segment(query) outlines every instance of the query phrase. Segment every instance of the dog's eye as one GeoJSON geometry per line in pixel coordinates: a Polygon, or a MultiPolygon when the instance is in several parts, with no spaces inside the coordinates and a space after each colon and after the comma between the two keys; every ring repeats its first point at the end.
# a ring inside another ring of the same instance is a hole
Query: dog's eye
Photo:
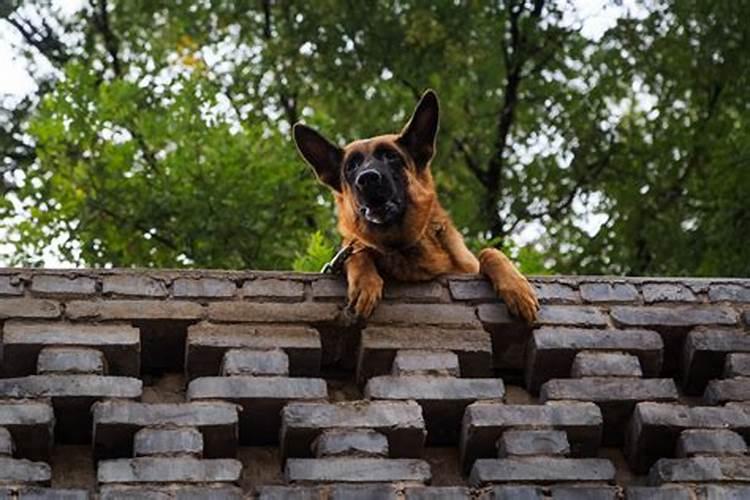
{"type": "Polygon", "coordinates": [[[363,157],[364,156],[358,153],[353,155],[346,161],[345,167],[346,171],[351,171],[361,164],[363,157]]]}
{"type": "Polygon", "coordinates": [[[383,149],[378,152],[378,156],[384,161],[388,163],[392,163],[396,162],[400,160],[400,156],[394,150],[390,149],[383,149]]]}

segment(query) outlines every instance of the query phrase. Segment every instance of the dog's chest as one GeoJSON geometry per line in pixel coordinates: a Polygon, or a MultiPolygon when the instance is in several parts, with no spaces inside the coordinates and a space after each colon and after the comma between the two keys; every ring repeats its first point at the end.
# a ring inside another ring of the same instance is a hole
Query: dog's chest
{"type": "Polygon", "coordinates": [[[437,238],[430,237],[422,239],[418,244],[402,250],[396,250],[377,255],[376,264],[379,271],[384,275],[404,281],[422,281],[431,279],[442,274],[454,272],[452,260],[437,238]]]}

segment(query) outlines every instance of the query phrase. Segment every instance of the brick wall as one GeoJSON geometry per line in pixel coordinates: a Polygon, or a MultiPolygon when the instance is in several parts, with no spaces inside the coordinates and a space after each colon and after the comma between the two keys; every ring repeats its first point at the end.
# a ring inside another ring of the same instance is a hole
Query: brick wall
{"type": "Polygon", "coordinates": [[[342,280],[318,275],[250,272],[0,269],[0,498],[295,499],[708,499],[750,499],[750,280],[709,279],[535,278],[542,305],[538,324],[528,326],[512,318],[484,281],[471,276],[449,277],[427,284],[386,286],[384,301],[366,325],[355,323],[342,308],[346,290],[342,280]]]}

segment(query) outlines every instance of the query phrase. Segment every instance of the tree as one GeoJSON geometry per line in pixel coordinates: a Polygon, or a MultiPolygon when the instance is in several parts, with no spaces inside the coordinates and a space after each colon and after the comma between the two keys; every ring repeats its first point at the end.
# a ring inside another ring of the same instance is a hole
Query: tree
{"type": "MultiPolygon", "coordinates": [[[[41,105],[12,118],[17,125],[29,124],[25,145],[33,144],[28,162],[5,164],[26,175],[16,195],[33,209],[31,217],[12,225],[24,260],[70,234],[61,251],[88,264],[235,267],[287,267],[317,227],[332,240],[330,204],[299,161],[287,136],[291,123],[303,118],[340,142],[399,128],[424,87],[434,87],[442,98],[443,120],[434,167],[443,200],[472,244],[514,245],[512,235],[527,227],[537,228],[538,239],[518,252],[528,271],[749,275],[748,217],[741,186],[747,184],[747,95],[746,74],[747,30],[738,11],[750,10],[742,1],[731,7],[692,0],[654,1],[645,6],[642,18],[625,16],[598,42],[582,36],[574,5],[562,0],[528,0],[437,2],[424,0],[369,2],[212,1],[194,4],[93,0],[72,20],[61,19],[42,0],[27,0],[25,9],[7,9],[1,14],[63,73],[41,105]],[[581,226],[582,208],[600,214],[604,224],[581,226]],[[33,23],[32,6],[46,22],[33,23]]],[[[5,222],[18,220],[6,204],[5,222]]]]}

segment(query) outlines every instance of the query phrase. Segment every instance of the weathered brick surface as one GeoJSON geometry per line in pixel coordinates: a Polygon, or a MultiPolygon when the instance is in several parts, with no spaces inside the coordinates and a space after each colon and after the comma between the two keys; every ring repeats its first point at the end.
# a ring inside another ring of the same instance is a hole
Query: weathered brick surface
{"type": "Polygon", "coordinates": [[[88,491],[77,489],[48,488],[29,486],[20,487],[16,486],[11,486],[4,490],[0,485],[0,498],[4,500],[14,500],[18,499],[23,500],[88,500],[90,497],[88,491]]]}
{"type": "Polygon", "coordinates": [[[571,370],[571,377],[575,378],[612,376],[613,377],[642,377],[642,372],[639,359],[635,356],[618,352],[588,352],[584,351],[577,354],[574,360],[571,370]]]}
{"type": "Polygon", "coordinates": [[[34,375],[25,377],[0,379],[0,398],[40,398],[44,397],[59,398],[63,400],[78,398],[120,398],[127,399],[140,397],[142,392],[142,381],[131,377],[117,377],[81,374],[77,375],[34,375]]]}
{"type": "Polygon", "coordinates": [[[674,485],[658,487],[638,486],[627,487],[625,491],[625,500],[694,500],[695,498],[690,488],[674,485]]]}
{"type": "Polygon", "coordinates": [[[202,455],[203,449],[203,439],[202,435],[196,428],[188,427],[173,429],[145,428],[135,433],[134,440],[134,453],[136,457],[145,456],[172,456],[185,455],[194,456],[198,458],[202,455]]]}
{"type": "Polygon", "coordinates": [[[455,352],[459,360],[461,374],[466,377],[481,377],[491,375],[491,365],[492,347],[489,334],[480,328],[438,328],[426,329],[422,327],[368,327],[362,331],[357,370],[357,379],[362,382],[373,376],[386,374],[391,372],[396,352],[402,349],[443,349],[455,352]]]}
{"type": "Polygon", "coordinates": [[[396,301],[402,303],[416,302],[423,303],[441,302],[446,295],[445,288],[439,282],[433,281],[433,282],[413,284],[411,283],[386,283],[384,287],[383,294],[384,299],[390,301],[396,301]]]}
{"type": "Polygon", "coordinates": [[[478,486],[495,483],[505,483],[532,482],[542,484],[569,482],[582,482],[591,481],[604,482],[614,480],[615,468],[609,460],[601,459],[578,459],[543,457],[526,457],[524,458],[485,459],[478,459],[472,468],[470,479],[471,485],[478,486]]]}
{"type": "Polygon", "coordinates": [[[291,403],[282,410],[281,449],[283,456],[298,457],[308,457],[312,455],[312,444],[324,429],[349,429],[353,428],[372,429],[382,433],[388,438],[391,457],[421,457],[426,433],[424,420],[420,406],[414,402],[381,401],[329,404],[331,403],[291,403]]]}
{"type": "Polygon", "coordinates": [[[21,282],[17,279],[12,276],[8,275],[0,275],[0,295],[4,295],[15,296],[23,294],[23,288],[21,282]]]}
{"type": "Polygon", "coordinates": [[[327,398],[327,389],[325,381],[321,379],[303,378],[234,376],[235,377],[203,377],[195,379],[188,386],[187,397],[190,401],[213,400],[220,399],[234,402],[242,406],[240,417],[240,439],[243,444],[273,444],[277,442],[280,425],[280,412],[288,402],[296,400],[323,400],[327,398]]]}
{"type": "Polygon", "coordinates": [[[260,376],[288,376],[289,372],[289,356],[283,351],[278,349],[270,350],[236,349],[229,349],[224,355],[221,370],[222,375],[227,376],[241,375],[260,376]]]}
{"type": "Polygon", "coordinates": [[[110,275],[102,277],[102,293],[106,295],[129,297],[150,297],[159,298],[167,296],[167,287],[163,281],[155,279],[143,274],[119,274],[117,275],[110,275]]]}
{"type": "Polygon", "coordinates": [[[82,296],[93,295],[96,291],[96,280],[85,276],[72,277],[61,275],[35,275],[31,285],[31,291],[36,295],[51,295],[82,296]]]}
{"type": "Polygon", "coordinates": [[[199,485],[184,485],[159,487],[154,485],[140,486],[118,485],[101,485],[100,490],[100,500],[200,500],[204,499],[217,500],[243,500],[243,493],[239,487],[229,486],[220,483],[216,485],[203,486],[199,485]]]}
{"type": "Polygon", "coordinates": [[[644,375],[650,377],[656,376],[660,372],[662,364],[663,344],[661,337],[657,333],[647,330],[636,329],[614,330],[544,327],[534,331],[528,349],[525,375],[527,387],[533,391],[537,391],[540,385],[549,379],[566,377],[570,375],[574,359],[580,350],[596,351],[615,351],[629,353],[638,357],[644,375]]]}
{"type": "Polygon", "coordinates": [[[105,300],[85,301],[77,300],[66,304],[66,317],[75,320],[148,320],[152,319],[173,320],[198,320],[204,315],[204,307],[198,303],[187,301],[130,300],[105,300]]]}
{"type": "Polygon", "coordinates": [[[312,282],[312,294],[315,300],[344,300],[347,296],[347,284],[345,278],[325,277],[323,278],[317,279],[312,282]]]}
{"type": "Polygon", "coordinates": [[[382,484],[336,484],[331,486],[329,493],[329,500],[399,500],[399,496],[397,490],[399,489],[397,485],[382,484]]]}
{"type": "Polygon", "coordinates": [[[567,456],[570,452],[570,446],[565,432],[557,430],[510,430],[504,432],[498,442],[498,457],[501,458],[512,456],[536,456],[540,455],[555,456],[567,456]]]}
{"type": "Polygon", "coordinates": [[[411,325],[429,325],[446,326],[454,328],[475,328],[480,326],[474,308],[461,304],[419,304],[385,303],[378,306],[369,320],[368,324],[411,325]]]}
{"type": "Polygon", "coordinates": [[[242,297],[261,300],[259,299],[267,300],[271,299],[281,301],[300,301],[304,299],[304,283],[300,281],[284,280],[271,278],[267,279],[261,278],[244,282],[241,291],[242,297]]]}
{"type": "Polygon", "coordinates": [[[333,322],[338,318],[341,311],[341,305],[332,303],[312,303],[306,302],[289,304],[268,302],[261,303],[233,301],[229,302],[215,302],[208,305],[208,318],[218,322],[250,322],[265,323],[282,321],[293,323],[304,323],[333,322]]]}
{"type": "Polygon", "coordinates": [[[54,421],[53,406],[47,401],[0,400],[0,425],[11,433],[16,450],[17,456],[38,460],[44,460],[48,458],[50,449],[52,445],[54,421]]]}
{"type": "Polygon", "coordinates": [[[609,302],[613,303],[622,302],[630,302],[635,301],[638,297],[638,291],[633,285],[624,283],[604,283],[598,282],[596,283],[582,283],[579,288],[582,298],[587,302],[597,303],[602,302],[609,302]]]}
{"type": "Polygon", "coordinates": [[[695,458],[675,459],[663,458],[658,460],[651,469],[649,476],[650,482],[657,485],[666,483],[679,482],[697,483],[704,482],[732,482],[745,483],[750,482],[750,457],[693,457],[695,458]]]}
{"type": "Polygon", "coordinates": [[[458,377],[460,373],[458,356],[453,351],[429,350],[398,350],[393,362],[392,374],[396,376],[403,375],[418,375],[449,376],[458,377]]]}
{"type": "Polygon", "coordinates": [[[258,500],[321,500],[322,493],[318,487],[312,486],[261,486],[258,490],[258,500]]]}
{"type": "Polygon", "coordinates": [[[737,377],[732,379],[716,380],[711,381],[706,388],[703,398],[706,404],[713,405],[719,405],[734,401],[750,401],[750,377],[737,377]]]}
{"type": "Polygon", "coordinates": [[[140,359],[140,345],[139,330],[126,323],[93,325],[57,322],[37,322],[7,321],[4,327],[3,346],[4,369],[6,376],[30,375],[36,372],[38,355],[42,349],[49,346],[88,347],[101,351],[107,359],[110,372],[115,375],[135,376],[139,375],[140,359]]]}
{"type": "Polygon", "coordinates": [[[58,318],[61,314],[61,309],[59,303],[53,300],[41,299],[17,298],[0,298],[0,320],[11,318],[43,318],[47,319],[58,318]]]}
{"type": "Polygon", "coordinates": [[[722,429],[693,429],[683,431],[679,436],[675,453],[677,457],[683,458],[704,455],[724,456],[743,455],[747,452],[747,446],[742,436],[733,431],[722,429]]]}
{"type": "Polygon", "coordinates": [[[698,299],[690,288],[684,285],[675,283],[652,283],[643,285],[642,290],[643,298],[646,303],[667,302],[697,302],[698,299]]]}
{"type": "Polygon", "coordinates": [[[750,486],[741,485],[727,486],[710,485],[708,486],[700,486],[696,489],[700,499],[711,500],[744,500],[750,497],[750,486]]]}
{"type": "Polygon", "coordinates": [[[726,358],[723,377],[728,378],[739,376],[750,377],[750,353],[729,353],[726,358]]]}
{"type": "Polygon", "coordinates": [[[313,445],[315,449],[315,453],[318,458],[340,456],[377,457],[387,458],[389,450],[387,437],[383,434],[370,429],[333,429],[324,431],[316,440],[313,445]]]}
{"type": "Polygon", "coordinates": [[[570,326],[593,327],[604,327],[607,323],[605,315],[596,307],[588,306],[541,305],[538,315],[537,322],[542,325],[557,325],[570,326]]]}
{"type": "Polygon", "coordinates": [[[531,486],[515,486],[496,486],[489,491],[489,499],[494,500],[545,500],[541,487],[531,486]]]}
{"type": "Polygon", "coordinates": [[[174,297],[179,298],[224,298],[233,296],[236,290],[236,284],[228,279],[208,278],[178,278],[172,282],[172,292],[174,297]]]}
{"type": "Polygon", "coordinates": [[[13,454],[14,448],[12,435],[10,433],[5,427],[0,427],[0,456],[10,456],[13,454]]]}
{"type": "Polygon", "coordinates": [[[189,483],[224,482],[235,482],[239,481],[242,465],[239,461],[231,459],[219,459],[201,460],[183,457],[142,457],[133,459],[127,459],[105,460],[98,463],[97,478],[101,484],[116,483],[189,483]]]}
{"type": "Polygon", "coordinates": [[[461,462],[467,472],[476,459],[482,457],[492,457],[496,455],[495,444],[505,430],[512,428],[552,428],[566,431],[573,456],[585,456],[595,454],[601,442],[602,434],[602,415],[598,407],[592,403],[559,403],[543,405],[511,405],[483,402],[471,404],[466,410],[462,424],[460,448],[461,462]]]}
{"type": "Polygon", "coordinates": [[[692,331],[687,335],[684,348],[682,373],[684,389],[691,394],[698,394],[703,391],[709,380],[721,377],[727,354],[733,352],[741,352],[750,353],[750,336],[741,331],[731,330],[710,330],[692,331]]]}
{"type": "Polygon", "coordinates": [[[428,464],[422,460],[410,459],[351,458],[331,458],[309,459],[291,458],[286,461],[285,474],[285,480],[289,483],[358,483],[391,482],[427,483],[431,480],[430,468],[428,464]]]}
{"type": "Polygon", "coordinates": [[[231,349],[282,349],[289,356],[290,372],[293,376],[317,374],[320,370],[321,350],[320,335],[316,330],[306,326],[296,325],[252,325],[248,324],[232,325],[200,323],[188,328],[186,351],[186,370],[189,377],[218,375],[224,354],[231,349]]]}
{"type": "Polygon", "coordinates": [[[745,285],[727,284],[717,284],[711,286],[708,291],[708,296],[710,301],[715,302],[723,301],[745,303],[750,301],[750,286],[745,285]]]}
{"type": "Polygon", "coordinates": [[[98,402],[92,407],[94,432],[93,440],[96,457],[111,458],[129,457],[133,455],[133,442],[135,434],[139,429],[146,427],[196,427],[202,432],[204,444],[204,455],[209,458],[224,457],[232,457],[236,454],[238,431],[238,409],[236,405],[224,402],[204,402],[161,404],[150,404],[137,402],[115,401],[98,402]]]}
{"type": "Polygon", "coordinates": [[[105,374],[106,366],[106,362],[103,353],[99,350],[88,348],[58,347],[45,347],[39,353],[37,364],[37,373],[42,374],[92,374],[101,375],[105,374]]]}
{"type": "Polygon", "coordinates": [[[454,300],[463,301],[491,301],[498,300],[497,294],[492,287],[489,281],[484,279],[479,279],[475,280],[449,280],[449,288],[451,296],[454,300]]]}
{"type": "Polygon", "coordinates": [[[51,470],[48,464],[41,462],[34,462],[27,460],[0,456],[0,484],[7,483],[15,484],[22,483],[34,483],[42,485],[49,484],[51,480],[51,470]]]}
{"type": "Polygon", "coordinates": [[[619,500],[617,488],[605,486],[594,486],[574,485],[572,486],[553,486],[550,490],[552,500],[619,500]]]}
{"type": "Polygon", "coordinates": [[[632,326],[639,327],[687,327],[703,325],[711,326],[715,325],[728,326],[737,324],[737,313],[732,309],[721,306],[712,306],[696,305],[694,306],[677,306],[673,307],[659,306],[619,306],[611,308],[611,316],[618,325],[628,327],[632,326]]]}

